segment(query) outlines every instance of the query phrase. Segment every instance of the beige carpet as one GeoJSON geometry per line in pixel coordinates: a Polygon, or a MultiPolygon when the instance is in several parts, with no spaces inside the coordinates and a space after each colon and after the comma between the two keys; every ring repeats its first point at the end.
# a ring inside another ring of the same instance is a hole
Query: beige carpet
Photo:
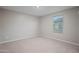
{"type": "Polygon", "coordinates": [[[59,41],[51,39],[41,38],[34,38],[32,39],[26,39],[20,40],[13,42],[7,43],[0,45],[0,52],[7,52],[11,53],[14,52],[19,53],[24,52],[22,53],[26,52],[25,53],[30,52],[39,53],[37,52],[42,53],[47,53],[58,52],[62,53],[67,52],[65,53],[70,52],[76,53],[74,52],[79,52],[79,47],[77,46],[66,43],[59,41]]]}

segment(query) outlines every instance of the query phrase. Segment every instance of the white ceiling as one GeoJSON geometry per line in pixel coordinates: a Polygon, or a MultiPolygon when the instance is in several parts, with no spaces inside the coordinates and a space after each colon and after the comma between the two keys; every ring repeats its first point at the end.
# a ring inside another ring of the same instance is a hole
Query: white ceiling
{"type": "Polygon", "coordinates": [[[37,6],[3,6],[2,8],[10,10],[19,12],[24,13],[31,15],[38,16],[43,16],[47,15],[51,13],[58,12],[66,9],[73,8],[73,6],[41,6],[38,8],[35,7],[37,6]]]}

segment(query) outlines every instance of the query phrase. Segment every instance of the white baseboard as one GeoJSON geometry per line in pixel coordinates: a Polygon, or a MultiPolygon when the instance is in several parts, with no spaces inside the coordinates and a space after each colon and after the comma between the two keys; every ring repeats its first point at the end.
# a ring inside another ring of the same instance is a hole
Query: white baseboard
{"type": "Polygon", "coordinates": [[[8,43],[20,40],[26,39],[30,39],[37,38],[37,36],[28,38],[23,37],[25,38],[22,38],[18,39],[20,38],[16,39],[10,40],[0,42],[0,44],[8,43]]]}
{"type": "Polygon", "coordinates": [[[12,42],[25,39],[31,39],[39,37],[48,39],[52,39],[64,42],[70,44],[77,46],[79,46],[79,44],[74,42],[66,41],[68,40],[63,40],[55,38],[50,38],[42,36],[34,36],[36,37],[24,38],[26,37],[23,38],[10,40],[1,42],[0,43],[1,44],[12,42]]]}
{"type": "Polygon", "coordinates": [[[70,44],[77,46],[79,46],[79,44],[77,43],[65,40],[58,39],[56,38],[52,38],[44,37],[42,38],[53,39],[60,41],[70,44]]]}

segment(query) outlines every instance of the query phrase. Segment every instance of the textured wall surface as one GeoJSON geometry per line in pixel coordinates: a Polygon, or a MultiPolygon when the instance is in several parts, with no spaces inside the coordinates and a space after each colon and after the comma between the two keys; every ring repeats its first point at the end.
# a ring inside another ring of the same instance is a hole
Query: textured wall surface
{"type": "Polygon", "coordinates": [[[38,18],[33,16],[30,16],[28,15],[15,12],[4,10],[0,10],[2,12],[0,13],[2,17],[1,17],[0,21],[1,19],[1,27],[3,28],[0,28],[4,31],[2,32],[1,30],[3,37],[3,39],[0,39],[0,42],[7,41],[11,40],[9,41],[14,40],[26,38],[35,37],[38,35],[38,27],[39,23],[38,22],[38,18]]]}
{"type": "Polygon", "coordinates": [[[79,43],[78,32],[78,28],[77,30],[78,26],[79,14],[78,13],[79,9],[78,8],[74,8],[72,9],[71,9],[59,12],[46,16],[41,18],[42,20],[41,19],[42,24],[41,22],[42,26],[41,24],[42,28],[41,26],[42,30],[41,29],[42,33],[41,31],[42,35],[42,36],[54,39],[54,38],[62,40],[64,40],[72,42],[79,43]],[[64,29],[63,33],[54,33],[53,28],[53,16],[58,16],[59,15],[65,17],[63,18],[64,24],[64,29]]]}
{"type": "Polygon", "coordinates": [[[79,20],[78,16],[79,17],[78,11],[79,9],[77,8],[73,8],[75,9],[71,9],[59,12],[46,16],[39,18],[32,16],[27,15],[15,12],[4,10],[0,10],[0,42],[10,41],[12,40],[15,42],[10,42],[2,44],[0,44],[0,52],[62,52],[60,53],[65,52],[79,52],[79,46],[74,45],[67,43],[56,40],[54,38],[62,40],[70,41],[72,42],[79,43],[79,40],[78,33],[79,35],[78,28],[79,30],[78,23],[79,25],[78,20],[79,22],[78,18],[79,20]],[[57,15],[64,16],[64,32],[62,33],[54,33],[53,30],[53,19],[52,17],[57,15]],[[34,37],[36,37],[36,38],[32,38],[34,37]],[[35,36],[40,36],[38,37],[35,36]],[[52,39],[47,39],[50,38],[52,39]],[[17,40],[20,39],[22,40],[17,40]],[[46,37],[48,38],[45,38],[46,37]],[[31,39],[28,39],[29,38],[31,39]],[[18,41],[15,41],[16,40],[18,41]]]}

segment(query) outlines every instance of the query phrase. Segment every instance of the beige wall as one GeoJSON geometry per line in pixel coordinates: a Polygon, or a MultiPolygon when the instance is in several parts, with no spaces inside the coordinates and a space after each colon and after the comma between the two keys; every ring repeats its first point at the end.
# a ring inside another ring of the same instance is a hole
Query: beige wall
{"type": "Polygon", "coordinates": [[[79,17],[78,11],[79,9],[77,8],[73,8],[75,9],[64,10],[66,11],[59,12],[46,16],[39,18],[32,16],[26,15],[19,13],[14,12],[0,9],[0,42],[8,41],[20,39],[24,39],[26,40],[21,40],[13,42],[3,44],[1,45],[0,43],[0,52],[79,52],[79,47],[74,45],[73,45],[63,42],[55,40],[53,39],[56,38],[61,40],[65,40],[77,43],[79,43],[79,39],[78,34],[79,34],[78,29],[79,29],[78,25],[79,23],[77,22],[79,22],[78,18],[79,20],[78,15],[79,17]],[[62,33],[54,33],[53,30],[53,16],[55,16],[58,15],[64,16],[64,32],[62,33]],[[37,36],[48,37],[46,38],[38,38],[26,39],[28,38],[35,37],[37,36]],[[48,38],[53,38],[51,39],[46,39],[48,38]]]}
{"type": "MultiPolygon", "coordinates": [[[[40,24],[38,23],[38,18],[33,16],[25,15],[25,14],[21,14],[22,13],[12,12],[13,11],[3,10],[3,9],[0,9],[0,11],[1,13],[0,13],[0,21],[1,21],[1,26],[2,28],[1,28],[3,30],[3,32],[1,31],[3,36],[3,39],[2,38],[0,39],[0,42],[3,42],[3,41],[9,41],[10,40],[24,39],[25,38],[35,37],[38,36],[38,25],[40,24]]],[[[2,36],[1,37],[2,37],[2,36]]]]}
{"type": "Polygon", "coordinates": [[[54,38],[57,39],[63,40],[71,42],[79,43],[78,32],[78,28],[77,30],[78,26],[78,22],[79,18],[78,19],[79,15],[78,13],[79,9],[77,8],[72,8],[74,9],[65,10],[60,12],[54,13],[53,13],[50,15],[45,16],[41,18],[42,26],[41,24],[42,28],[41,26],[42,29],[41,30],[42,32],[41,33],[43,37],[46,37],[54,39],[54,38]],[[64,16],[64,32],[62,33],[54,33],[53,28],[53,16],[58,16],[56,15],[64,16]]]}
{"type": "Polygon", "coordinates": [[[3,33],[2,29],[2,25],[1,27],[2,23],[2,13],[0,9],[0,40],[3,40],[3,34],[2,31],[3,33]]]}
{"type": "Polygon", "coordinates": [[[38,17],[40,18],[32,16],[31,16],[24,14],[19,13],[6,10],[0,9],[0,42],[11,40],[21,39],[33,37],[40,36],[46,37],[59,39],[64,40],[65,40],[73,42],[79,43],[79,38],[78,34],[79,36],[78,29],[79,27],[77,27],[79,23],[77,22],[79,21],[78,18],[79,15],[78,12],[79,9],[78,8],[74,8],[72,9],[66,10],[59,12],[48,15],[43,17],[38,17]],[[54,33],[53,30],[53,16],[55,16],[58,15],[64,16],[64,32],[62,33],[54,33]]]}

